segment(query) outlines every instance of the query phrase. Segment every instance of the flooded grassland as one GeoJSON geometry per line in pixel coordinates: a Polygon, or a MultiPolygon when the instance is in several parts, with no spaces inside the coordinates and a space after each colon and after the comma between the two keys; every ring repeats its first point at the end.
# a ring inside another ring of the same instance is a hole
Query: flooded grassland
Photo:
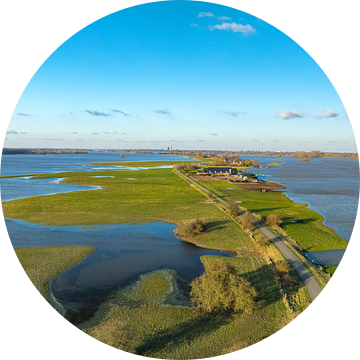
{"type": "MultiPolygon", "coordinates": [[[[102,187],[96,191],[82,191],[27,198],[6,202],[3,206],[13,246],[34,246],[67,245],[95,246],[98,250],[79,263],[65,270],[51,282],[50,289],[55,298],[67,308],[68,319],[92,336],[113,346],[146,356],[165,358],[187,358],[215,356],[246,347],[257,342],[279,330],[304,310],[311,302],[303,284],[294,272],[294,284],[288,286],[280,282],[274,264],[284,260],[272,244],[265,244],[268,250],[265,257],[262,246],[214,203],[207,200],[204,195],[181,179],[170,168],[158,168],[143,170],[122,170],[104,167],[101,171],[73,172],[61,173],[62,183],[102,187]],[[186,295],[189,291],[188,284],[213,263],[229,263],[257,290],[259,307],[254,314],[228,313],[210,317],[193,311],[186,303],[186,295]],[[191,244],[180,241],[172,234],[178,224],[198,218],[205,219],[209,225],[207,231],[200,235],[186,239],[191,244]],[[129,270],[121,265],[123,258],[134,264],[129,270]],[[159,259],[168,247],[172,256],[159,259]],[[89,299],[96,300],[88,309],[89,299]],[[168,233],[160,227],[169,226],[168,233]],[[72,293],[75,284],[80,287],[72,293]],[[212,252],[221,250],[229,253],[212,252]]],[[[41,179],[61,177],[53,174],[37,175],[41,179]]]]}

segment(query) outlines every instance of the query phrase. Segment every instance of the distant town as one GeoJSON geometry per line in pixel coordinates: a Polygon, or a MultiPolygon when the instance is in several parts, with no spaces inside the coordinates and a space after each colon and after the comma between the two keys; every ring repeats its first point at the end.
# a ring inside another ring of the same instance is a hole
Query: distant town
{"type": "Polygon", "coordinates": [[[300,160],[305,161],[312,158],[339,158],[358,159],[358,152],[323,152],[318,150],[308,151],[287,151],[251,150],[186,150],[172,149],[172,146],[165,149],[81,149],[59,148],[4,148],[2,152],[3,155],[25,154],[49,154],[53,155],[58,154],[84,154],[91,151],[108,152],[117,152],[145,154],[151,154],[155,153],[160,154],[190,156],[198,158],[212,158],[220,156],[230,157],[244,155],[255,155],[280,156],[298,157],[300,160]]]}

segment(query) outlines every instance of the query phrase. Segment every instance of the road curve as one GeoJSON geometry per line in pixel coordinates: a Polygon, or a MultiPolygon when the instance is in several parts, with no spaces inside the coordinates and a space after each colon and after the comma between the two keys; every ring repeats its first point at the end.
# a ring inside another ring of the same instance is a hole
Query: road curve
{"type": "MultiPolygon", "coordinates": [[[[290,249],[277,237],[273,233],[260,223],[254,220],[254,225],[262,232],[265,237],[271,241],[294,268],[298,274],[302,281],[303,281],[312,301],[319,295],[322,290],[317,282],[306,267],[290,249]]],[[[205,192],[209,194],[214,198],[226,206],[229,204],[224,200],[215,195],[192,179],[181,174],[177,169],[177,165],[175,165],[174,169],[177,174],[192,183],[205,192]]]]}

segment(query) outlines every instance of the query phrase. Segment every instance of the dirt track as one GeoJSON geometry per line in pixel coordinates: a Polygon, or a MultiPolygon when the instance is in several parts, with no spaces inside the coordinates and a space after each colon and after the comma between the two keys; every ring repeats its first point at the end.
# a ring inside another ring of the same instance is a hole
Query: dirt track
{"type": "Polygon", "coordinates": [[[259,191],[263,189],[269,191],[273,190],[286,189],[286,187],[272,182],[260,182],[256,183],[246,182],[238,182],[230,181],[228,177],[218,177],[202,176],[197,176],[195,175],[190,177],[196,181],[200,181],[204,182],[209,181],[228,181],[230,185],[231,184],[247,190],[254,190],[259,191]]]}

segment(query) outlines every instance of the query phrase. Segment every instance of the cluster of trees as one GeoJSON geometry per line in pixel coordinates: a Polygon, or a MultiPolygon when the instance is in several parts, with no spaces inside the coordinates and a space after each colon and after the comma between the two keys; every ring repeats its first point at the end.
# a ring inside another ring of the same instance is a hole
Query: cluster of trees
{"type": "Polygon", "coordinates": [[[196,170],[200,168],[196,165],[192,164],[181,164],[183,165],[178,165],[178,170],[196,170]]]}
{"type": "Polygon", "coordinates": [[[18,148],[4,148],[2,152],[2,154],[10,155],[13,154],[80,154],[87,154],[89,150],[77,149],[44,149],[36,148],[32,149],[18,148]]]}
{"type": "Polygon", "coordinates": [[[241,159],[240,156],[229,157],[221,156],[216,156],[213,161],[213,165],[217,166],[233,164],[233,165],[246,166],[253,166],[257,168],[261,167],[260,166],[257,160],[245,159],[241,159]]]}
{"type": "MultiPolygon", "coordinates": [[[[275,151],[263,151],[262,150],[261,155],[273,156],[284,156],[304,158],[341,158],[358,159],[358,153],[340,153],[326,152],[322,152],[318,150],[308,151],[310,152],[303,151],[295,152],[285,151],[281,152],[275,151]]],[[[259,152],[251,151],[243,151],[245,152],[240,152],[240,154],[259,154],[259,152]]]]}
{"type": "Polygon", "coordinates": [[[257,306],[256,298],[258,295],[256,291],[246,279],[236,273],[236,269],[227,262],[222,264],[214,265],[210,266],[204,274],[196,279],[190,284],[192,288],[190,295],[191,302],[194,303],[199,311],[209,313],[215,313],[231,311],[233,312],[252,313],[256,310],[257,306]]]}
{"type": "Polygon", "coordinates": [[[152,154],[154,153],[150,150],[134,150],[133,152],[137,154],[152,154]]]}

